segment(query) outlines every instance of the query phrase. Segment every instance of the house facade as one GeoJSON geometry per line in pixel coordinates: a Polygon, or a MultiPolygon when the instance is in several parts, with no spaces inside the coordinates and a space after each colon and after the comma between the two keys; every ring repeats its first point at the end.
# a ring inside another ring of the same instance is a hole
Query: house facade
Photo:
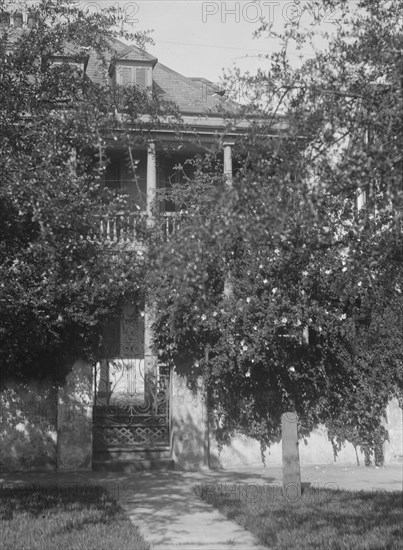
{"type": "MultiPolygon", "coordinates": [[[[187,381],[159,362],[152,345],[152,312],[128,301],[119,315],[105,326],[105,355],[95,366],[80,360],[75,363],[63,388],[54,388],[51,382],[25,386],[10,382],[8,388],[0,395],[1,417],[0,433],[3,443],[0,453],[0,469],[112,470],[129,472],[150,468],[174,468],[229,467],[261,464],[261,451],[258,442],[244,437],[235,438],[232,444],[219,452],[210,424],[202,386],[196,394],[188,388],[187,381]]],[[[185,77],[162,64],[147,51],[115,41],[106,71],[90,53],[83,59],[81,68],[87,78],[96,83],[107,81],[110,85],[133,86],[146,93],[153,91],[165,100],[177,105],[182,121],[180,135],[171,122],[162,118],[138,142],[121,139],[118,130],[106,137],[100,162],[104,163],[104,185],[128,195],[132,213],[101,220],[99,230],[106,246],[115,254],[136,254],[142,251],[136,240],[136,227],[138,223],[155,224],[156,220],[153,208],[157,191],[191,175],[184,161],[199,153],[213,150],[222,155],[224,173],[230,186],[234,162],[233,147],[236,141],[248,128],[248,120],[239,120],[229,126],[222,113],[225,96],[205,79],[185,77]]],[[[330,463],[334,460],[332,448],[324,429],[318,429],[300,449],[302,463],[330,463]]],[[[389,415],[393,436],[385,454],[387,462],[397,461],[403,456],[402,443],[401,410],[396,402],[390,404],[389,415]]],[[[160,204],[164,235],[167,239],[181,221],[168,201],[160,204]]],[[[30,23],[25,15],[16,13],[7,20],[17,31],[30,23]]],[[[266,453],[266,464],[281,462],[281,445],[276,445],[266,453]]],[[[350,446],[342,450],[338,462],[356,462],[356,451],[350,446]]],[[[68,61],[75,56],[74,47],[67,47],[55,60],[55,64],[68,61]]],[[[285,127],[279,122],[278,133],[285,127]]]]}
{"type": "MultiPolygon", "coordinates": [[[[129,470],[145,467],[173,467],[174,463],[187,467],[196,467],[206,463],[207,417],[202,395],[191,396],[184,381],[175,376],[166,365],[161,365],[154,353],[152,342],[152,314],[146,307],[140,312],[134,304],[126,303],[120,316],[112,320],[105,329],[106,354],[93,371],[93,383],[92,468],[97,469],[123,468],[129,470]]],[[[198,153],[214,150],[222,155],[224,172],[229,183],[232,175],[232,145],[247,127],[247,121],[240,121],[230,129],[220,111],[223,102],[212,85],[203,80],[187,78],[159,63],[155,57],[133,46],[117,43],[108,71],[110,84],[134,85],[142,91],[152,91],[165,101],[171,102],[177,106],[181,119],[181,135],[161,117],[159,127],[149,130],[146,142],[130,147],[114,138],[106,139],[105,154],[107,162],[104,174],[105,186],[124,192],[129,198],[134,220],[143,219],[148,225],[156,223],[153,209],[157,191],[191,176],[186,160],[198,153]],[[181,170],[174,169],[180,164],[181,170]]],[[[101,231],[106,241],[119,253],[132,253],[136,246],[132,220],[113,219],[104,221],[101,231]]],[[[172,205],[165,201],[159,203],[161,230],[167,240],[180,221],[172,205]]],[[[96,65],[92,66],[90,59],[87,70],[88,76],[96,81],[98,77],[96,65]]]]}
{"type": "MultiPolygon", "coordinates": [[[[165,365],[160,365],[153,350],[151,328],[152,316],[150,311],[128,302],[123,308],[120,316],[110,320],[105,327],[105,356],[94,366],[82,361],[76,362],[63,388],[54,388],[51,381],[29,386],[10,381],[1,397],[3,447],[0,453],[0,467],[15,469],[35,468],[82,469],[134,469],[146,467],[173,467],[174,461],[193,467],[205,463],[205,433],[206,413],[202,397],[189,395],[185,381],[176,379],[165,365]]],[[[137,129],[129,130],[124,123],[125,114],[116,107],[114,131],[105,134],[98,160],[103,166],[103,185],[128,197],[131,212],[100,220],[99,232],[108,254],[142,254],[141,246],[136,239],[138,224],[152,225],[156,223],[153,209],[157,190],[165,188],[187,176],[185,161],[197,153],[214,150],[223,156],[223,169],[230,184],[232,173],[232,145],[248,126],[247,121],[240,121],[230,128],[220,111],[223,102],[222,95],[205,79],[187,78],[160,63],[149,53],[116,40],[111,45],[107,67],[91,51],[78,57],[75,44],[67,44],[53,57],[53,65],[73,64],[89,82],[111,86],[131,87],[149,95],[155,94],[165,102],[175,104],[181,119],[181,132],[179,136],[170,117],[160,116],[154,127],[146,114],[141,120],[148,129],[136,140],[137,129]],[[130,147],[121,134],[127,131],[131,132],[130,147]],[[182,165],[182,171],[174,169],[177,164],[182,165]]],[[[20,36],[36,25],[29,12],[14,12],[9,14],[2,13],[1,27],[9,29],[10,49],[20,36]]],[[[159,220],[163,220],[161,229],[166,239],[176,229],[178,218],[169,202],[161,202],[159,220]]],[[[64,108],[61,94],[60,109],[64,108]]]]}

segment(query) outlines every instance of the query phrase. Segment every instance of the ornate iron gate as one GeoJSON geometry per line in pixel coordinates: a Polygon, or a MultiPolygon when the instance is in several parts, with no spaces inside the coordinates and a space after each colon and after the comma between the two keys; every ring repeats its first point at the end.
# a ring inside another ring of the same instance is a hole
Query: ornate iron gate
{"type": "Polygon", "coordinates": [[[116,358],[109,360],[105,360],[98,364],[95,373],[95,399],[93,411],[93,435],[95,448],[134,446],[150,449],[154,447],[169,446],[170,442],[170,372],[168,368],[162,365],[156,366],[152,359],[151,365],[147,365],[145,360],[122,358],[116,358]]]}
{"type": "Polygon", "coordinates": [[[144,357],[144,320],[133,304],[126,304],[121,316],[111,321],[106,329],[105,340],[105,359],[96,365],[94,375],[93,439],[94,449],[105,449],[109,447],[139,447],[149,449],[170,446],[170,397],[171,385],[169,368],[159,364],[154,356],[144,357]]]}

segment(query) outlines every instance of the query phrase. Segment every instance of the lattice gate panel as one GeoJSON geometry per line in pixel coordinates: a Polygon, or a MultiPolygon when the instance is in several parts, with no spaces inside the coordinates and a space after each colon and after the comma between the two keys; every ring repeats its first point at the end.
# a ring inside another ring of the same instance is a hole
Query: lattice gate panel
{"type": "Polygon", "coordinates": [[[150,448],[157,446],[169,446],[169,431],[168,426],[141,426],[123,425],[111,426],[95,424],[94,429],[94,446],[103,448],[110,446],[138,446],[150,448]]]}
{"type": "Polygon", "coordinates": [[[94,447],[101,449],[116,446],[138,446],[150,448],[170,445],[170,370],[163,365],[148,370],[149,374],[142,382],[144,390],[140,393],[129,389],[139,386],[134,381],[135,373],[130,372],[130,368],[143,375],[145,367],[139,368],[133,361],[125,361],[120,358],[119,371],[119,376],[109,372],[110,365],[115,366],[118,362],[116,358],[106,365],[100,366],[95,374],[95,399],[93,411],[93,435],[94,447]]]}

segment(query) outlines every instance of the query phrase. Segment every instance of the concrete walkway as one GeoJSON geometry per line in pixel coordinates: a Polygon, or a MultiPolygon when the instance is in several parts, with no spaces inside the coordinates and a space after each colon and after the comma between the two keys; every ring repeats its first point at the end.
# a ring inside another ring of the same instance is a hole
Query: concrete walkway
{"type": "MultiPolygon", "coordinates": [[[[0,483],[6,486],[17,484],[58,484],[59,486],[86,483],[106,486],[115,496],[125,510],[132,521],[155,550],[172,550],[176,549],[189,550],[262,550],[267,547],[259,546],[252,535],[233,522],[225,518],[211,506],[201,501],[192,490],[193,484],[212,483],[227,484],[241,484],[254,495],[268,485],[279,485],[281,481],[281,466],[264,468],[251,468],[234,471],[213,471],[207,470],[196,472],[169,471],[165,472],[141,472],[134,474],[118,474],[95,472],[65,473],[44,473],[0,474],[0,483]]],[[[402,465],[397,464],[381,468],[370,468],[340,465],[307,466],[302,468],[302,481],[320,487],[327,487],[331,489],[366,490],[402,490],[402,465]]]]}

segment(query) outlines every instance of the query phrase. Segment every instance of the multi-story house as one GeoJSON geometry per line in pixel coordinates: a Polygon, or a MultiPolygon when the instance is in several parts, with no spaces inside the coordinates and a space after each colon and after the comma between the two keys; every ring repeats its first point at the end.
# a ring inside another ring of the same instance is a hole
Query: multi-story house
{"type": "MultiPolygon", "coordinates": [[[[174,453],[176,459],[183,462],[186,454],[194,455],[196,462],[200,460],[196,455],[204,452],[204,445],[200,448],[194,433],[197,427],[183,424],[187,420],[178,417],[177,405],[179,401],[187,409],[190,394],[174,395],[181,383],[177,377],[174,382],[168,368],[159,364],[152,348],[151,315],[147,310],[140,312],[129,302],[123,309],[121,317],[115,319],[106,327],[107,355],[99,364],[94,374],[94,467],[117,467],[134,468],[146,462],[132,460],[136,457],[151,458],[154,465],[172,464],[172,450],[181,439],[184,443],[174,453]]],[[[183,124],[179,133],[161,117],[159,128],[151,129],[147,142],[127,151],[126,145],[110,138],[105,150],[108,163],[105,173],[105,185],[124,191],[129,197],[136,219],[145,218],[148,223],[154,223],[152,208],[157,190],[168,187],[184,175],[174,167],[179,164],[186,170],[185,160],[212,148],[221,150],[224,171],[230,181],[232,170],[232,144],[247,127],[247,121],[238,122],[231,130],[220,111],[222,104],[222,92],[204,79],[187,78],[159,63],[156,58],[134,46],[129,46],[116,42],[116,50],[109,68],[110,84],[135,85],[141,90],[158,90],[160,97],[177,105],[183,124]]],[[[103,221],[102,231],[105,239],[121,253],[126,253],[134,233],[130,234],[131,220],[108,219],[103,221]]],[[[162,211],[162,231],[167,239],[179,221],[170,204],[166,202],[159,205],[162,211]]],[[[87,76],[97,79],[96,68],[88,61],[87,76]]],[[[198,406],[202,410],[204,405],[199,401],[198,406]]]]}
{"type": "MultiPolygon", "coordinates": [[[[93,373],[94,393],[93,420],[92,428],[93,444],[92,464],[95,469],[120,468],[130,470],[151,466],[160,467],[173,466],[173,460],[182,467],[195,467],[214,463],[214,437],[209,432],[208,416],[202,392],[196,397],[187,388],[185,380],[169,372],[166,366],[159,364],[152,347],[151,316],[146,308],[144,315],[129,303],[123,309],[121,316],[111,321],[106,330],[108,352],[93,373]]],[[[105,151],[109,161],[105,174],[105,184],[113,188],[119,188],[129,195],[133,210],[153,224],[153,203],[157,190],[168,187],[182,176],[174,167],[197,153],[212,149],[219,150],[222,155],[224,172],[230,183],[233,167],[233,146],[240,135],[248,129],[249,120],[239,120],[230,126],[223,115],[223,92],[203,78],[187,78],[163,65],[152,55],[135,47],[116,42],[116,51],[110,62],[109,73],[110,84],[135,85],[141,90],[158,90],[161,97],[176,104],[183,122],[180,133],[164,121],[150,132],[146,145],[142,144],[128,153],[126,145],[110,138],[105,151]]],[[[224,454],[221,464],[248,463],[261,461],[258,443],[240,438],[224,454]]],[[[107,241],[123,253],[127,243],[129,222],[115,219],[104,221],[102,230],[107,241]]],[[[306,461],[318,461],[318,456],[333,457],[332,449],[319,430],[305,450],[306,461]]],[[[163,220],[163,231],[167,239],[179,221],[169,203],[160,204],[163,220]]],[[[97,80],[97,67],[89,58],[86,73],[92,79],[97,80]]],[[[352,448],[340,456],[340,460],[354,460],[352,448]]],[[[287,127],[280,119],[273,129],[279,133],[287,127]]],[[[279,448],[272,448],[272,454],[280,460],[279,448]]]]}
{"type": "MultiPolygon", "coordinates": [[[[206,411],[201,399],[195,403],[183,380],[173,380],[168,368],[159,364],[152,346],[151,315],[149,311],[140,311],[129,301],[123,308],[121,315],[111,320],[105,327],[105,355],[95,367],[78,361],[65,386],[58,395],[57,430],[57,464],[59,468],[114,467],[130,469],[147,466],[173,466],[173,456],[178,462],[198,464],[205,461],[205,449],[206,411]],[[77,401],[78,386],[82,397],[77,401]]],[[[138,224],[156,224],[153,207],[158,189],[163,189],[180,180],[187,168],[184,162],[195,154],[213,150],[222,155],[223,168],[227,181],[232,181],[232,147],[235,141],[248,127],[248,120],[239,120],[229,126],[222,109],[226,94],[204,78],[188,78],[160,63],[152,54],[115,39],[106,55],[107,67],[89,49],[79,57],[77,47],[71,43],[66,44],[52,57],[54,66],[66,64],[72,65],[82,72],[84,78],[96,84],[105,84],[111,88],[130,86],[150,96],[154,94],[167,103],[172,103],[180,116],[180,133],[171,116],[159,115],[153,118],[144,113],[141,120],[147,128],[137,141],[138,128],[131,130],[125,122],[125,113],[116,106],[113,131],[104,133],[99,161],[104,167],[104,185],[129,197],[130,212],[100,220],[99,231],[107,251],[117,254],[141,253],[136,237],[138,224]],[[131,133],[130,147],[122,136],[123,130],[131,133]],[[179,163],[183,166],[182,172],[174,169],[179,163]]],[[[35,21],[28,11],[1,14],[0,28],[7,29],[10,49],[19,36],[35,28],[35,21]]],[[[178,220],[169,201],[160,201],[158,222],[166,239],[175,228],[178,220]]],[[[56,109],[64,109],[66,104],[61,89],[59,101],[54,104],[56,109]]]]}
{"type": "MultiPolygon", "coordinates": [[[[118,317],[111,319],[105,328],[105,355],[95,367],[79,360],[74,366],[65,386],[57,393],[57,411],[54,419],[55,461],[58,469],[77,469],[81,468],[133,470],[151,467],[173,467],[174,463],[182,467],[197,467],[214,464],[214,438],[210,432],[207,411],[202,392],[198,395],[192,394],[184,380],[159,363],[152,346],[151,313],[147,309],[140,311],[129,301],[118,317]]],[[[138,48],[116,41],[109,56],[106,73],[90,52],[79,61],[80,69],[91,82],[125,86],[132,85],[145,92],[155,91],[161,98],[176,105],[183,121],[179,133],[172,121],[161,115],[155,127],[151,126],[138,142],[120,139],[118,125],[105,139],[101,161],[105,163],[104,184],[129,196],[131,213],[101,220],[99,230],[107,249],[116,254],[132,254],[138,251],[135,228],[138,223],[156,223],[153,207],[157,191],[169,186],[184,175],[174,167],[180,163],[186,169],[185,160],[199,153],[213,149],[222,155],[224,173],[230,183],[233,166],[233,144],[248,128],[249,120],[238,120],[229,125],[222,111],[225,93],[203,78],[188,78],[161,64],[153,55],[138,48]]],[[[261,455],[258,442],[239,437],[229,449],[223,451],[221,465],[260,463],[261,455]]],[[[332,448],[323,432],[313,434],[311,444],[303,448],[305,462],[324,462],[333,460],[332,448]]],[[[171,204],[160,202],[162,231],[166,238],[175,230],[178,218],[171,204]]],[[[27,14],[15,13],[1,24],[13,24],[15,32],[34,24],[27,14]]],[[[75,47],[69,43],[54,59],[55,64],[77,62],[75,47]]],[[[273,461],[281,461],[280,447],[270,449],[273,461]]],[[[354,460],[353,449],[339,460],[354,460]]],[[[286,125],[280,120],[274,130],[281,132],[286,125]]],[[[20,445],[20,450],[31,444],[26,438],[20,445]]],[[[116,121],[123,120],[124,114],[116,112],[116,121]]],[[[7,460],[0,455],[0,465],[7,460]]],[[[35,386],[34,392],[43,391],[35,386]]]]}

